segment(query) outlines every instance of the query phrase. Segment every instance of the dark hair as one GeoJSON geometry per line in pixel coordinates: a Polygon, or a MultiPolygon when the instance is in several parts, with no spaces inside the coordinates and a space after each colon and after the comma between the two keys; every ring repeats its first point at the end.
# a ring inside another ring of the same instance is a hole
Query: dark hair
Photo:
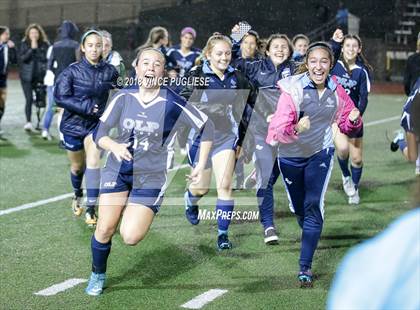
{"type": "Polygon", "coordinates": [[[294,36],[292,40],[293,47],[295,45],[297,40],[302,39],[307,41],[309,45],[310,41],[310,40],[306,35],[302,34],[298,34],[294,36]]]}
{"type": "MultiPolygon", "coordinates": [[[[373,70],[373,68],[368,62],[362,51],[357,55],[356,61],[360,61],[367,69],[368,73],[371,74],[373,70]]],[[[343,41],[343,45],[346,40],[353,39],[357,41],[360,49],[362,49],[362,42],[359,36],[357,35],[347,34],[346,36],[345,34],[343,41]]],[[[344,59],[343,54],[341,52],[340,59],[344,64],[346,71],[350,74],[351,72],[350,67],[346,60],[344,59]]]]}
{"type": "Polygon", "coordinates": [[[258,46],[258,50],[261,55],[265,55],[266,50],[267,46],[267,39],[265,38],[261,38],[259,41],[258,46]]]}
{"type": "Polygon", "coordinates": [[[244,35],[243,39],[245,39],[245,37],[250,36],[251,36],[255,37],[257,45],[258,45],[260,39],[259,35],[256,31],[252,30],[250,30],[244,35]]]}
{"type": "Polygon", "coordinates": [[[270,36],[267,41],[266,51],[269,51],[272,43],[275,39],[282,39],[286,41],[289,49],[289,55],[286,61],[288,61],[292,58],[293,52],[293,47],[289,38],[286,34],[281,34],[277,33],[270,35],[270,36]]]}
{"type": "MultiPolygon", "coordinates": [[[[100,37],[102,39],[103,37],[100,31],[99,31],[95,29],[89,29],[82,35],[79,50],[80,55],[85,56],[85,54],[82,50],[82,46],[84,46],[85,40],[86,40],[88,36],[92,35],[96,35],[100,37]]],[[[99,61],[101,61],[103,59],[102,54],[99,57],[99,61]]]]}
{"type": "Polygon", "coordinates": [[[310,53],[316,49],[322,49],[328,52],[329,58],[331,63],[331,67],[334,62],[334,55],[330,45],[327,43],[322,41],[318,41],[311,44],[309,46],[306,53],[303,63],[299,65],[299,66],[296,73],[298,74],[303,73],[308,71],[307,64],[310,53]]]}
{"type": "Polygon", "coordinates": [[[256,49],[255,52],[254,57],[258,57],[260,53],[259,47],[260,43],[260,40],[259,35],[256,31],[252,30],[249,30],[244,36],[242,40],[243,43],[245,39],[245,38],[249,36],[251,36],[255,38],[256,45],[256,49]]]}

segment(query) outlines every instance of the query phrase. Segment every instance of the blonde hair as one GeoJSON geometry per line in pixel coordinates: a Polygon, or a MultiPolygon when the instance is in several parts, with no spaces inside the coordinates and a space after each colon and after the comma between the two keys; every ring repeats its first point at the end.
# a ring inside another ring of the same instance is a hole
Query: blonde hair
{"type": "Polygon", "coordinates": [[[140,46],[136,49],[137,53],[146,48],[154,47],[152,46],[156,44],[162,39],[166,37],[169,39],[169,34],[166,28],[160,26],[156,26],[151,29],[149,33],[148,38],[144,44],[140,46]]]}
{"type": "Polygon", "coordinates": [[[216,44],[221,41],[227,43],[229,46],[231,50],[232,48],[232,43],[230,39],[226,36],[221,34],[213,34],[208,40],[202,52],[202,53],[204,56],[204,57],[212,52],[213,49],[216,44]]]}
{"type": "Polygon", "coordinates": [[[140,58],[144,52],[151,51],[153,51],[159,54],[163,60],[163,66],[166,62],[166,59],[164,54],[158,49],[151,47],[146,47],[144,48],[139,50],[136,57],[135,62],[136,67],[138,63],[140,59],[140,58]]]}

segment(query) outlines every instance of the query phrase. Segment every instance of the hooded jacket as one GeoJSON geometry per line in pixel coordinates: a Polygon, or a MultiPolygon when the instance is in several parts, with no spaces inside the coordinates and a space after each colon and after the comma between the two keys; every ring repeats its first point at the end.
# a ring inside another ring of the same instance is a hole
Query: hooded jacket
{"type": "Polygon", "coordinates": [[[71,64],[77,61],[76,52],[79,47],[79,43],[76,41],[74,39],[79,31],[76,25],[70,21],[65,20],[62,24],[59,29],[60,36],[60,40],[54,43],[51,55],[48,61],[48,70],[51,70],[54,74],[56,79],[61,72],[71,64]]]}

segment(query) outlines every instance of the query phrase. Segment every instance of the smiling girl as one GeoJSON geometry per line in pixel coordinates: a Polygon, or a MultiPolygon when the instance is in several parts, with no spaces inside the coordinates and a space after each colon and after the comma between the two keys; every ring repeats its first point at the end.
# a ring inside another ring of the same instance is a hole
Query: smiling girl
{"type": "Polygon", "coordinates": [[[205,115],[189,104],[169,88],[159,86],[157,82],[164,75],[165,57],[158,49],[146,48],[138,56],[135,62],[137,76],[142,83],[138,89],[129,89],[121,91],[115,95],[101,118],[95,134],[95,142],[103,149],[110,152],[106,164],[101,172],[101,193],[99,201],[99,220],[91,241],[92,259],[92,273],[85,293],[95,296],[101,294],[104,286],[107,261],[111,248],[111,240],[121,219],[120,234],[125,244],[133,246],[139,243],[146,235],[161,204],[167,185],[167,169],[168,145],[172,143],[179,128],[183,127],[194,128],[196,133],[201,133],[201,149],[197,164],[189,176],[193,184],[199,182],[203,175],[206,161],[212,143],[214,126],[205,115]],[[113,128],[117,129],[117,138],[110,138],[110,132],[113,128]]]}
{"type": "Polygon", "coordinates": [[[279,143],[279,165],[288,196],[290,209],[296,215],[298,223],[302,229],[301,250],[299,263],[300,267],[298,278],[302,286],[312,286],[313,275],[311,271],[312,259],[322,231],[324,216],[324,198],[332,169],[334,152],[333,141],[332,124],[336,122],[340,131],[347,135],[357,133],[362,125],[360,113],[344,90],[329,74],[333,63],[333,54],[329,45],[323,42],[316,42],[309,46],[302,69],[303,73],[282,80],[278,83],[281,90],[281,94],[276,111],[270,123],[267,139],[268,144],[275,145],[279,143]]]}
{"type": "MultiPolygon", "coordinates": [[[[368,101],[368,94],[370,90],[370,82],[368,73],[371,69],[362,52],[362,43],[360,38],[356,35],[346,35],[343,40],[341,56],[337,63],[332,70],[332,74],[337,76],[337,80],[343,87],[363,116],[367,107],[368,101]],[[359,63],[358,59],[363,62],[359,63]]],[[[342,173],[343,188],[348,198],[348,203],[357,205],[360,201],[359,190],[359,183],[361,178],[363,166],[362,154],[363,148],[363,129],[354,137],[350,138],[342,133],[335,126],[334,142],[336,147],[338,160],[342,173]],[[351,161],[349,171],[349,157],[351,161]]]]}
{"type": "Polygon", "coordinates": [[[81,60],[67,67],[57,78],[54,91],[54,98],[58,106],[63,107],[64,111],[60,125],[60,130],[63,135],[63,141],[70,161],[71,181],[74,192],[72,207],[73,215],[80,216],[83,210],[81,206],[81,199],[83,195],[82,186],[83,175],[86,175],[87,200],[86,217],[86,224],[93,227],[96,223],[95,207],[99,191],[99,185],[100,177],[99,166],[100,152],[93,142],[92,133],[105,109],[110,89],[115,87],[119,75],[115,67],[102,60],[103,38],[97,30],[89,30],[82,36],[80,49],[83,56],[81,60]]]}
{"type": "MultiPolygon", "coordinates": [[[[215,137],[208,161],[205,166],[203,177],[199,183],[190,185],[185,195],[186,211],[186,217],[191,224],[195,225],[199,224],[198,211],[198,202],[209,190],[212,172],[215,173],[217,194],[216,212],[227,214],[233,212],[234,204],[231,185],[236,156],[243,139],[246,127],[246,110],[245,105],[249,97],[250,86],[246,78],[237,70],[230,66],[232,48],[231,41],[225,36],[218,34],[210,37],[203,51],[207,60],[201,66],[191,69],[191,76],[205,78],[209,81],[208,85],[202,88],[189,85],[180,93],[201,111],[207,114],[215,125],[215,137]]],[[[232,218],[219,216],[217,220],[218,230],[217,249],[222,250],[230,249],[232,245],[228,237],[228,229],[232,218]]],[[[190,133],[188,144],[188,153],[190,165],[194,168],[197,161],[196,154],[198,150],[197,141],[193,140],[190,133]]]]}

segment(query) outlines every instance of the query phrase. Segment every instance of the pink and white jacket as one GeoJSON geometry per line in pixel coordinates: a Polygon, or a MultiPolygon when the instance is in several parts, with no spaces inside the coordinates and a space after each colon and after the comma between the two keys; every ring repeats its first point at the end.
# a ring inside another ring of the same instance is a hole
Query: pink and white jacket
{"type": "Polygon", "coordinates": [[[355,106],[354,104],[343,88],[336,80],[334,76],[327,79],[327,85],[325,93],[319,98],[318,92],[309,77],[308,73],[304,73],[286,78],[279,81],[278,85],[281,91],[281,95],[278,102],[276,111],[270,122],[266,142],[273,146],[279,144],[279,157],[308,157],[323,149],[333,146],[332,130],[331,125],[336,122],[341,132],[349,136],[356,134],[362,127],[362,120],[360,116],[356,122],[352,123],[348,117],[350,112],[355,106]],[[298,122],[301,111],[308,116],[311,123],[311,128],[306,132],[299,134],[295,133],[295,126],[298,122]]]}

